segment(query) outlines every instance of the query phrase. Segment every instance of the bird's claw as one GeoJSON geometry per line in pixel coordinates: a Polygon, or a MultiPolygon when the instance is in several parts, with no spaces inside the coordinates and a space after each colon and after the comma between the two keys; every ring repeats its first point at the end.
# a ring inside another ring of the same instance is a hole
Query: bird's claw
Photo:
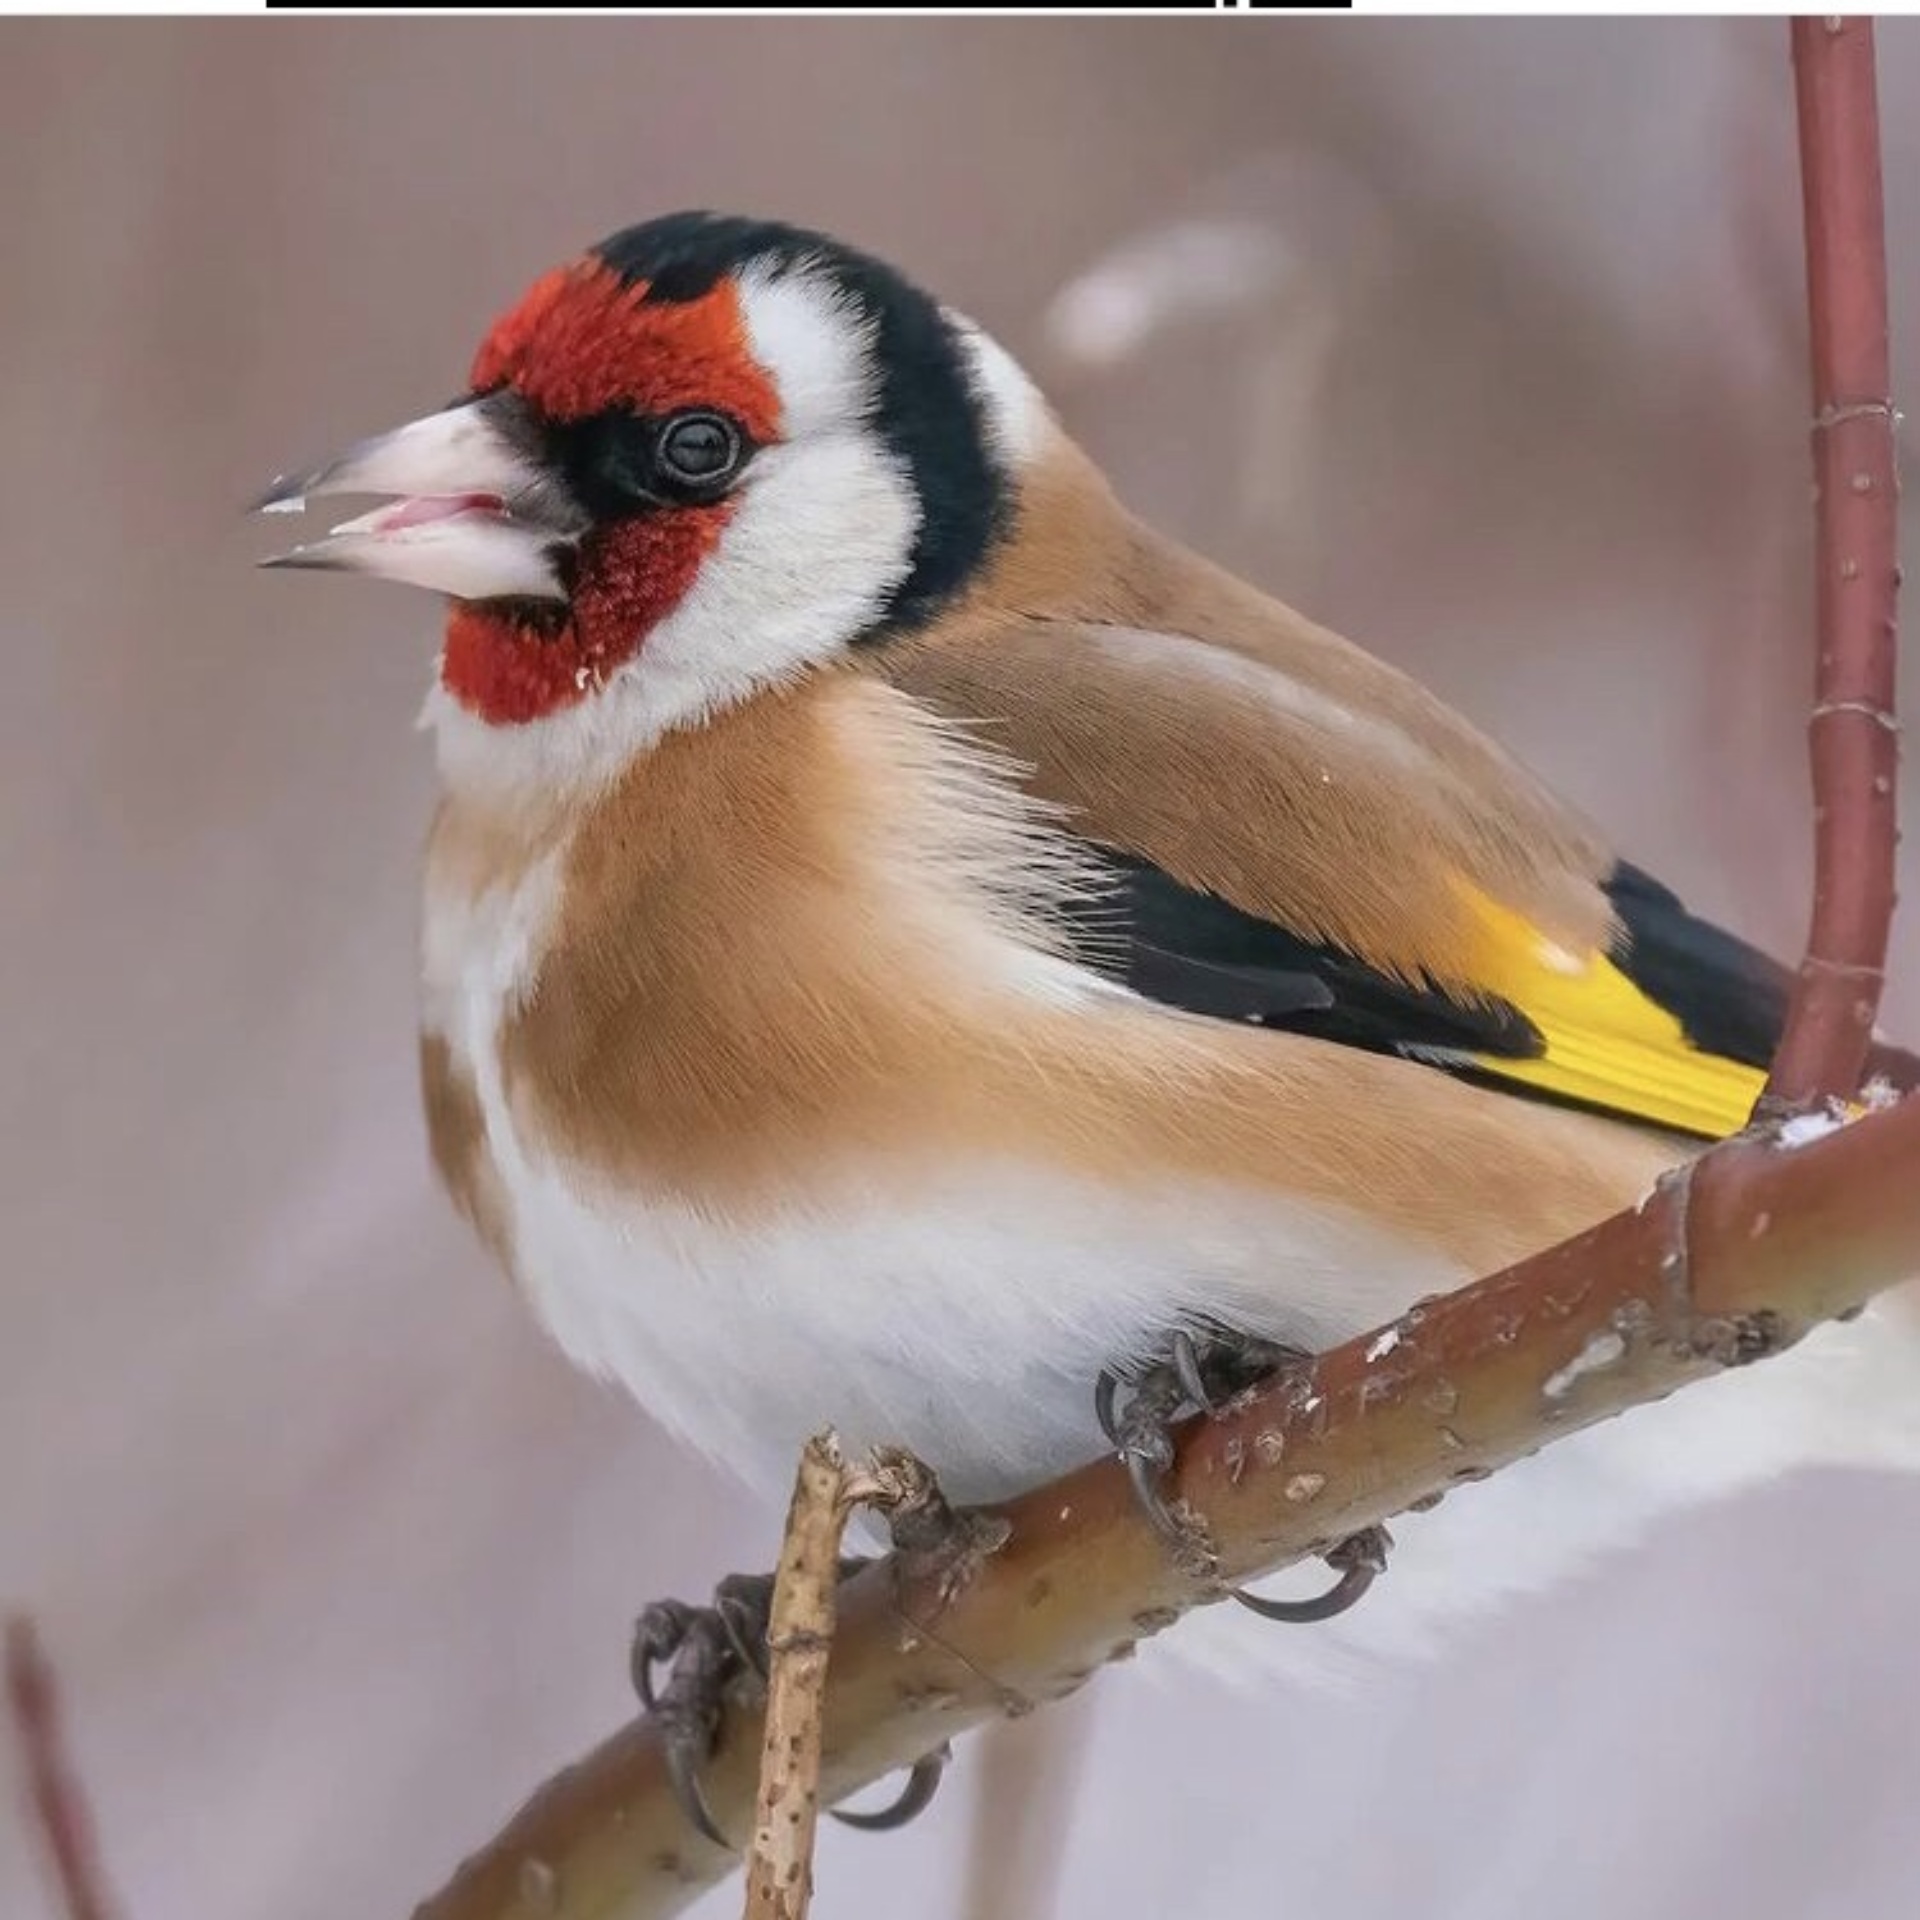
{"type": "Polygon", "coordinates": [[[725,1577],[715,1588],[712,1607],[740,1666],[754,1673],[764,1686],[769,1676],[768,1638],[771,1619],[772,1580],[764,1576],[734,1574],[725,1577]]]}
{"type": "Polygon", "coordinates": [[[1362,1598],[1386,1565],[1392,1539],[1385,1528],[1373,1525],[1335,1543],[1321,1558],[1341,1576],[1322,1594],[1298,1600],[1267,1599],[1243,1589],[1234,1589],[1232,1596],[1237,1602],[1264,1619],[1288,1623],[1305,1624],[1328,1620],[1348,1610],[1362,1598]]]}
{"type": "Polygon", "coordinates": [[[630,1670],[635,1691],[650,1714],[658,1711],[659,1699],[654,1682],[654,1667],[671,1662],[684,1644],[699,1610],[673,1599],[650,1604],[640,1615],[635,1626],[630,1659],[630,1670]]]}
{"type": "Polygon", "coordinates": [[[1186,1396],[1197,1409],[1213,1415],[1219,1409],[1213,1383],[1208,1380],[1204,1364],[1192,1334],[1183,1328],[1175,1332],[1170,1342],[1171,1362],[1178,1381],[1186,1396]]]}
{"type": "MultiPolygon", "coordinates": [[[[691,1826],[716,1845],[732,1850],[701,1785],[701,1774],[719,1734],[727,1688],[743,1673],[751,1673],[763,1687],[769,1671],[767,1643],[773,1583],[769,1576],[731,1575],[719,1583],[707,1609],[670,1599],[647,1606],[636,1623],[630,1659],[634,1690],[661,1732],[668,1776],[676,1800],[691,1826]]],[[[903,1827],[932,1802],[950,1754],[946,1746],[915,1764],[895,1802],[871,1812],[830,1811],[840,1823],[869,1832],[903,1827]]],[[[843,1579],[864,1563],[842,1559],[839,1571],[843,1579]]]]}
{"type": "Polygon", "coordinates": [[[1178,1383],[1170,1380],[1142,1384],[1109,1433],[1130,1478],[1139,1507],[1163,1538],[1177,1549],[1185,1543],[1186,1535],[1178,1519],[1160,1495],[1160,1487],[1175,1458],[1170,1429],[1181,1407],[1181,1394],[1178,1383]]]}
{"type": "Polygon", "coordinates": [[[851,1812],[834,1809],[833,1815],[841,1824],[863,1831],[874,1832],[894,1830],[909,1824],[933,1801],[951,1756],[950,1745],[943,1743],[940,1747],[914,1764],[900,1793],[890,1805],[867,1812],[851,1812]]]}
{"type": "Polygon", "coordinates": [[[676,1799],[687,1819],[704,1837],[723,1848],[732,1847],[713,1814],[700,1783],[700,1770],[709,1756],[720,1727],[726,1689],[739,1665],[730,1630],[718,1609],[698,1609],[674,1600],[649,1605],[636,1624],[632,1654],[633,1682],[649,1716],[660,1728],[669,1779],[676,1799]],[[655,1685],[655,1666],[670,1664],[664,1685],[655,1685]]]}
{"type": "MultiPolygon", "coordinates": [[[[1095,1389],[1095,1416],[1126,1469],[1143,1516],[1173,1548],[1191,1547],[1190,1530],[1165,1500],[1160,1489],[1174,1458],[1171,1427],[1187,1410],[1217,1415],[1227,1399],[1279,1368],[1307,1356],[1265,1341],[1222,1335],[1208,1335],[1203,1345],[1189,1330],[1172,1334],[1167,1357],[1131,1375],[1131,1398],[1120,1406],[1121,1374],[1103,1370],[1095,1389]]],[[[1234,1600],[1265,1619],[1304,1624],[1332,1618],[1356,1604],[1384,1568],[1391,1541],[1384,1527],[1369,1527],[1336,1543],[1322,1558],[1341,1576],[1325,1593],[1303,1600],[1269,1600],[1240,1589],[1231,1590],[1234,1600]]]]}

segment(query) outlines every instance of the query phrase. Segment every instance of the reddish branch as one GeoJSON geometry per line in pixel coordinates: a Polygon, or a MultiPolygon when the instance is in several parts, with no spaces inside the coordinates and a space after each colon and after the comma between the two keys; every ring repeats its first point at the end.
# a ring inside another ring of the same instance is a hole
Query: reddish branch
{"type": "Polygon", "coordinates": [[[5,1630],[5,1669],[10,1714],[21,1755],[32,1813],[60,1891],[67,1920],[109,1920],[111,1913],[84,1796],[64,1752],[57,1682],[31,1619],[22,1616],[8,1619],[5,1630]]]}
{"type": "Polygon", "coordinates": [[[1773,1111],[1806,1108],[1826,1096],[1851,1094],[1860,1083],[1882,987],[1895,889],[1897,723],[1894,709],[1897,510],[1894,415],[1890,393],[1887,287],[1873,25],[1870,20],[1798,19],[1791,26],[1802,171],[1814,414],[1812,436],[1817,489],[1816,575],[1817,677],[1810,736],[1815,808],[1815,886],[1809,941],[1764,1103],[1773,1111]]]}

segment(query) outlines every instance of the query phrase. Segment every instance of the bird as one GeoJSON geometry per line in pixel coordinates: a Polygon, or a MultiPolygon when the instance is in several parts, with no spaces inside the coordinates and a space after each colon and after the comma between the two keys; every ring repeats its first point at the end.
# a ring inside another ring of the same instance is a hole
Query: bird
{"type": "MultiPolygon", "coordinates": [[[[411,583],[447,602],[426,710],[442,789],[425,859],[420,1074],[433,1160],[454,1201],[564,1352],[754,1488],[777,1498],[808,1434],[910,1447],[959,1502],[993,1503],[1111,1448],[1115,1378],[1152,1414],[1205,1394],[1219,1369],[1327,1347],[1638,1202],[1667,1171],[1748,1122],[1785,1015],[1790,972],[1699,915],[1514,756],[1408,675],[1132,516],[1015,359],[990,334],[882,260],[824,234],[761,217],[689,211],[627,227],[539,277],[487,330],[456,400],[272,485],[267,511],[353,494],[379,504],[268,563],[411,583]]],[[[1920,1467],[1920,1307],[1904,1292],[1768,1361],[1574,1437],[1401,1524],[1382,1591],[1311,1636],[1263,1633],[1301,1680],[1432,1647],[1447,1630],[1647,1532],[1663,1515],[1811,1463],[1920,1467]]],[[[1152,1468],[1150,1436],[1120,1413],[1122,1450],[1152,1468]]]]}

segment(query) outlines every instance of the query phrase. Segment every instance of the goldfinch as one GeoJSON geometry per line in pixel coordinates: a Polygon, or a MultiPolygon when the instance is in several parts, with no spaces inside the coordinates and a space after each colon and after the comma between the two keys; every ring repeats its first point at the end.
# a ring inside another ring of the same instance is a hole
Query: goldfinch
{"type": "MultiPolygon", "coordinates": [[[[959,1500],[992,1501],[1099,1452],[1092,1383],[1206,1329],[1299,1350],[1337,1341],[1630,1205],[1695,1144],[1744,1125],[1782,1019],[1787,974],[1686,908],[1496,745],[1405,676],[1129,517],[1008,353],[891,268],[825,236],[755,219],[681,213],[627,229],[537,281],[483,339],[462,399],[274,487],[269,506],[366,493],[386,502],[277,562],[408,581],[450,598],[428,718],[445,789],[426,858],[421,1066],[433,1155],[449,1190],[565,1352],[762,1489],[783,1490],[802,1439],[821,1427],[917,1450],[959,1500]]],[[[1297,1667],[1417,1643],[1433,1625],[1549,1577],[1671,1507],[1816,1459],[1920,1466],[1920,1323],[1902,1299],[1783,1358],[1573,1439],[1401,1530],[1394,1579],[1326,1636],[1284,1636],[1297,1667]]]]}

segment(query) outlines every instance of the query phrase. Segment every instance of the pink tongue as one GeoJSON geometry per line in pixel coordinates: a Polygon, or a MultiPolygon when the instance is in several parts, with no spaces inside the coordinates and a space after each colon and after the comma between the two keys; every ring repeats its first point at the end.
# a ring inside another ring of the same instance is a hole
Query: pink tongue
{"type": "Polygon", "coordinates": [[[376,531],[383,534],[455,517],[468,511],[501,512],[503,503],[498,496],[483,493],[409,497],[382,514],[376,524],[376,531]]]}

